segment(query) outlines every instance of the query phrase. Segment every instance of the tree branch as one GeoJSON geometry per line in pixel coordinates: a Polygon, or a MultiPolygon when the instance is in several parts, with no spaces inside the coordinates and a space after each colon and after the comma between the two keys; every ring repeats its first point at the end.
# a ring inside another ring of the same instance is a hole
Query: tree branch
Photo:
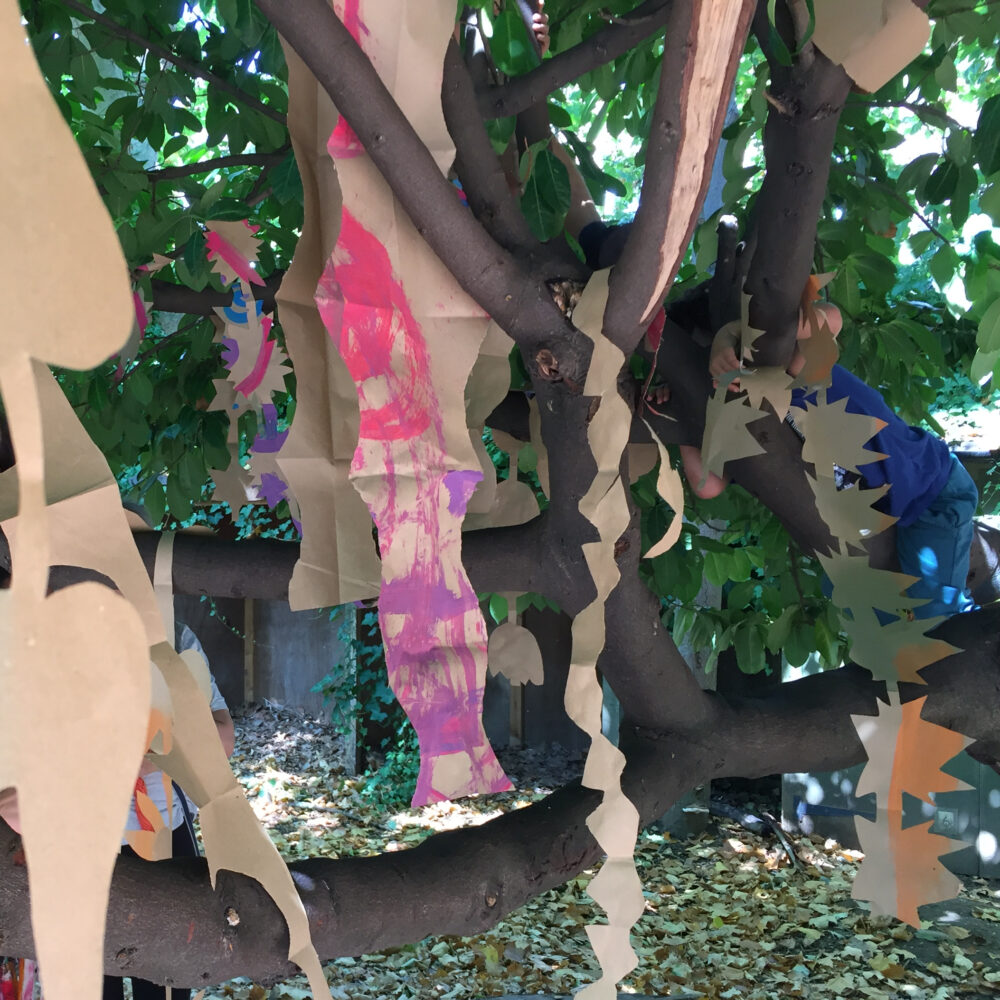
{"type": "Polygon", "coordinates": [[[293,47],[351,125],[358,138],[423,237],[467,293],[485,309],[523,349],[537,371],[536,353],[550,340],[558,340],[559,374],[580,382],[590,355],[591,345],[559,311],[543,281],[534,277],[521,263],[497,244],[461,203],[431,155],[398,106],[359,46],[325,0],[301,0],[292,6],[277,0],[254,0],[257,5],[293,47]]]}
{"type": "MultiPolygon", "coordinates": [[[[232,301],[232,290],[217,291],[209,286],[200,291],[162,279],[152,278],[151,283],[153,299],[152,306],[154,310],[205,316],[212,315],[215,309],[230,305],[232,301]]],[[[286,272],[278,270],[265,277],[263,286],[251,285],[254,298],[263,302],[265,312],[273,312],[275,308],[275,295],[286,272]]]]}
{"type": "Polygon", "coordinates": [[[288,155],[291,146],[286,145],[272,152],[227,155],[180,166],[173,166],[154,169],[145,172],[151,181],[158,182],[171,180],[232,167],[247,166],[259,166],[270,167],[281,163],[288,155]]]}
{"type": "MultiPolygon", "coordinates": [[[[429,934],[466,934],[484,931],[533,896],[564,881],[598,859],[599,851],[585,824],[600,795],[574,783],[529,808],[514,811],[481,826],[434,835],[412,850],[362,859],[313,859],[290,865],[306,907],[315,944],[322,958],[367,953],[415,941],[429,934]],[[393,900],[393,907],[371,906],[371,899],[393,900]]],[[[874,714],[884,687],[859,668],[849,667],[779,686],[762,699],[729,700],[707,693],[708,719],[687,720],[679,710],[675,726],[653,732],[625,722],[621,742],[628,760],[622,782],[645,823],[661,813],[683,793],[708,778],[727,775],[751,777],[786,771],[826,771],[864,761],[864,752],[850,716],[874,714]]],[[[113,878],[105,951],[106,971],[198,987],[241,975],[268,982],[289,974],[285,921],[254,880],[223,872],[213,893],[203,859],[179,859],[152,864],[122,857],[113,878]],[[240,915],[235,928],[224,916],[229,907],[240,915]]],[[[934,634],[968,648],[925,669],[926,686],[905,685],[903,699],[927,696],[923,717],[976,738],[978,754],[997,759],[1000,712],[1000,608],[955,616],[934,634]]],[[[29,957],[35,954],[30,928],[26,870],[18,839],[8,831],[0,840],[0,922],[6,951],[29,957]]]]}
{"type": "Polygon", "coordinates": [[[549,93],[600,66],[617,58],[661,30],[667,23],[673,0],[645,0],[626,18],[621,18],[569,49],[543,62],[536,68],[503,84],[481,89],[477,95],[479,112],[486,119],[506,117],[520,113],[537,103],[546,99],[549,93]]]}
{"type": "Polygon", "coordinates": [[[442,88],[442,107],[447,127],[456,148],[455,168],[474,214],[495,240],[509,252],[537,255],[542,248],[513,197],[504,170],[493,148],[476,108],[471,79],[456,43],[450,42],[446,52],[442,88]]]}
{"type": "MultiPolygon", "coordinates": [[[[818,50],[807,66],[798,62],[788,68],[771,59],[772,94],[764,134],[766,173],[756,202],[757,246],[745,289],[751,295],[750,324],[766,332],[757,342],[756,363],[763,365],[787,365],[794,346],[800,297],[813,264],[817,223],[827,187],[839,117],[851,87],[851,81],[841,66],[832,63],[818,50]]],[[[769,28],[766,5],[760,4],[753,28],[762,45],[766,45],[769,28]]]]}
{"type": "Polygon", "coordinates": [[[191,62],[175,53],[170,49],[135,32],[102,13],[97,12],[87,5],[76,0],[58,0],[65,6],[106,29],[109,33],[138,45],[153,55],[170,63],[190,76],[204,80],[214,88],[228,94],[243,105],[281,124],[286,124],[285,115],[247,93],[232,83],[212,73],[199,64],[191,62]]]}
{"type": "Polygon", "coordinates": [[[604,334],[628,354],[635,348],[646,326],[661,305],[693,233],[711,176],[711,167],[721,136],[725,114],[754,6],[754,0],[740,0],[735,21],[731,19],[733,5],[720,0],[695,0],[671,6],[658,95],[649,138],[639,207],[617,267],[612,271],[604,334]]]}

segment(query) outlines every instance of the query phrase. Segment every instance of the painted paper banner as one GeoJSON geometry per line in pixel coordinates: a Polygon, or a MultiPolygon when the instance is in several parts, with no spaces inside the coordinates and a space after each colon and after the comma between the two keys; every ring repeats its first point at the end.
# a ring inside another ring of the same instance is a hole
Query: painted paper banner
{"type": "MultiPolygon", "coordinates": [[[[320,314],[357,387],[360,414],[359,435],[350,477],[374,517],[383,567],[379,612],[390,684],[418,734],[421,762],[413,804],[511,787],[484,733],[481,716],[487,661],[486,631],[477,600],[461,563],[461,524],[482,471],[465,425],[464,390],[487,330],[488,320],[423,241],[346,125],[333,130],[328,148],[336,163],[343,201],[339,238],[315,295],[320,314]]],[[[334,5],[444,173],[451,165],[455,152],[443,120],[440,98],[444,53],[453,33],[455,9],[450,0],[417,3],[413,0],[345,0],[334,5]]]]}
{"type": "Polygon", "coordinates": [[[341,202],[339,182],[326,146],[338,118],[330,100],[294,51],[282,42],[289,75],[288,125],[304,191],[304,223],[295,253],[277,295],[279,317],[296,375],[296,410],[289,437],[276,458],[282,476],[296,497],[301,521],[302,545],[289,587],[289,604],[293,611],[336,605],[377,596],[382,570],[373,537],[371,516],[364,502],[349,481],[350,466],[357,443],[360,418],[356,388],[319,315],[314,296],[322,270],[331,253],[339,231],[341,202]]]}

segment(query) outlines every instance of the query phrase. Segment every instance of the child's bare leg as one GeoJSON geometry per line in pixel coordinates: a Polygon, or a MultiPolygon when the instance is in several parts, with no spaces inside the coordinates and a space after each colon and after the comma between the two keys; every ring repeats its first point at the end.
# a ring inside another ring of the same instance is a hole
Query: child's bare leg
{"type": "Polygon", "coordinates": [[[712,499],[723,492],[727,484],[726,479],[711,472],[706,472],[704,468],[700,449],[696,447],[687,445],[681,445],[680,450],[685,476],[696,495],[703,499],[712,499]]]}

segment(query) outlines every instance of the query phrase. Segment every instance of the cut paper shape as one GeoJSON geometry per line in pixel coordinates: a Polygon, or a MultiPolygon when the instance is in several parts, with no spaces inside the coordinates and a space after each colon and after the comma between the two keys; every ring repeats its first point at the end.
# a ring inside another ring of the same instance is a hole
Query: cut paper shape
{"type": "Polygon", "coordinates": [[[817,405],[809,404],[803,409],[797,407],[794,414],[795,422],[804,436],[802,460],[814,464],[817,475],[833,477],[835,465],[860,474],[859,467],[888,457],[883,453],[865,448],[865,444],[887,424],[873,416],[846,411],[847,396],[833,402],[819,402],[821,395],[825,400],[826,392],[821,389],[817,395],[817,405]]]}
{"type": "Polygon", "coordinates": [[[840,64],[859,87],[870,92],[876,92],[922,52],[930,36],[930,22],[926,13],[908,0],[815,0],[815,25],[812,41],[832,61],[840,64]]]}
{"type": "Polygon", "coordinates": [[[533,395],[529,400],[529,428],[530,442],[535,450],[537,458],[536,473],[543,494],[547,497],[551,496],[548,453],[541,433],[541,418],[537,400],[533,395]]]}
{"type": "Polygon", "coordinates": [[[384,246],[344,210],[339,243],[316,294],[321,316],[336,340],[359,389],[360,436],[350,478],[367,503],[378,528],[383,570],[379,612],[390,684],[417,732],[422,759],[413,804],[510,787],[483,730],[481,715],[486,666],[487,639],[479,603],[461,564],[461,524],[468,498],[481,474],[460,414],[459,421],[470,466],[461,468],[449,452],[457,443],[448,440],[446,414],[464,405],[455,388],[465,384],[461,373],[471,370],[485,325],[478,321],[459,334],[450,320],[432,366],[431,345],[392,269],[384,246]]]}
{"type": "Polygon", "coordinates": [[[851,610],[857,620],[859,615],[866,613],[873,615],[872,608],[891,613],[904,606],[909,607],[917,606],[927,602],[903,596],[905,591],[918,579],[910,575],[871,568],[867,556],[839,555],[818,557],[833,586],[831,599],[838,608],[851,610]]]}
{"type": "Polygon", "coordinates": [[[750,405],[761,411],[764,400],[768,402],[779,420],[783,420],[787,414],[791,403],[791,391],[793,380],[781,366],[765,366],[744,370],[740,374],[740,388],[746,391],[750,405]]]}
{"type": "MultiPolygon", "coordinates": [[[[0,263],[14,292],[7,304],[0,364],[0,388],[17,459],[16,492],[17,529],[11,538],[12,584],[0,597],[0,687],[12,710],[0,732],[0,787],[15,787],[31,890],[31,918],[37,957],[45,968],[45,991],[52,1000],[95,1000],[101,994],[105,913],[110,882],[146,736],[150,688],[145,622],[125,599],[97,583],[83,583],[46,597],[54,541],[49,502],[60,491],[48,487],[46,413],[53,382],[43,362],[79,369],[91,368],[121,350],[128,338],[134,313],[128,279],[116,236],[81,153],[40,72],[14,0],[0,3],[0,113],[9,137],[0,150],[0,175],[16,180],[17,193],[5,208],[0,263]],[[57,761],[64,784],[58,796],[52,795],[52,773],[57,761]],[[66,825],[66,815],[88,819],[66,825]]],[[[83,480],[90,503],[104,483],[84,454],[81,467],[65,474],[68,480],[83,480]]]]}
{"type": "Polygon", "coordinates": [[[495,469],[482,438],[485,421],[506,396],[510,386],[510,364],[508,359],[514,341],[491,319],[477,359],[466,386],[466,417],[472,445],[479,459],[482,478],[469,502],[468,513],[488,515],[495,506],[498,484],[495,469]]]}
{"type": "Polygon", "coordinates": [[[727,399],[727,383],[720,379],[717,389],[709,396],[706,409],[705,428],[701,451],[704,472],[723,476],[726,462],[763,454],[765,450],[749,431],[748,424],[766,416],[765,412],[751,406],[741,397],[727,399]]]}
{"type": "Polygon", "coordinates": [[[920,927],[918,906],[954,897],[962,885],[938,860],[941,855],[963,844],[929,832],[930,823],[903,828],[903,792],[929,802],[932,781],[937,793],[957,790],[963,783],[939,769],[973,741],[921,718],[923,697],[901,705],[897,692],[891,692],[889,705],[880,707],[879,716],[851,716],[869,759],[856,788],[858,796],[876,792],[877,816],[875,824],[858,817],[855,823],[865,858],[853,884],[852,896],[870,901],[874,913],[892,914],[914,926],[920,927]]]}
{"type": "Polygon", "coordinates": [[[642,912],[644,902],[633,856],[639,821],[638,812],[622,791],[620,780],[626,758],[602,733],[602,690],[595,668],[605,642],[605,604],[620,579],[614,548],[629,522],[628,498],[619,472],[631,425],[631,409],[618,392],[617,379],[625,360],[623,352],[600,333],[608,295],[609,270],[595,272],[584,290],[574,312],[574,324],[595,343],[583,395],[599,397],[600,403],[588,427],[588,440],[597,468],[589,489],[579,503],[580,512],[598,529],[599,541],[583,544],[582,550],[597,591],[595,600],[575,616],[572,627],[572,657],[565,695],[566,714],[592,738],[582,781],[585,786],[603,791],[602,803],[587,819],[588,828],[608,856],[600,874],[591,884],[591,896],[607,911],[608,926],[587,926],[587,932],[602,969],[602,977],[576,994],[586,1000],[617,998],[616,983],[639,963],[629,939],[631,926],[642,912]]]}
{"type": "Polygon", "coordinates": [[[545,679],[542,655],[535,635],[517,623],[516,594],[508,594],[508,621],[500,624],[490,635],[488,646],[488,661],[490,674],[504,676],[514,685],[534,684],[541,685],[545,679]]]}
{"type": "Polygon", "coordinates": [[[276,461],[296,499],[302,524],[300,554],[289,585],[289,604],[292,610],[304,610],[371,598],[378,594],[382,570],[374,542],[370,512],[349,480],[350,465],[357,443],[360,420],[356,388],[320,317],[314,297],[319,278],[336,241],[340,219],[340,186],[326,144],[338,119],[333,104],[295,52],[281,40],[289,74],[289,130],[304,190],[305,211],[303,228],[293,258],[276,297],[287,348],[296,374],[296,409],[289,436],[276,461]]]}
{"type": "Polygon", "coordinates": [[[494,444],[509,455],[509,467],[508,478],[497,482],[493,507],[487,514],[468,513],[463,523],[463,532],[490,527],[503,527],[523,524],[537,516],[539,512],[538,501],[531,487],[517,478],[517,462],[522,443],[504,432],[493,429],[492,433],[494,444]]]}
{"type": "Polygon", "coordinates": [[[648,422],[644,421],[657,449],[660,464],[657,480],[657,492],[672,508],[675,516],[661,539],[652,545],[643,557],[650,559],[655,558],[667,552],[676,542],[680,536],[683,524],[684,496],[683,484],[679,472],[671,466],[669,455],[665,447],[648,422]]]}
{"type": "Polygon", "coordinates": [[[263,827],[259,824],[225,756],[210,709],[210,700],[195,674],[207,675],[207,667],[195,649],[179,655],[168,642],[153,647],[152,658],[164,677],[174,706],[174,738],[170,753],[160,756],[149,754],[150,759],[175,780],[201,809],[200,824],[213,887],[220,869],[244,873],[258,881],[280,909],[289,927],[289,959],[305,971],[314,997],[329,999],[330,993],[317,955],[311,943],[307,914],[287,868],[263,827]]]}
{"type": "MultiPolygon", "coordinates": [[[[346,154],[336,130],[326,148],[335,159],[343,200],[338,241],[315,294],[320,314],[356,385],[360,410],[358,446],[351,467],[351,479],[377,524],[383,570],[379,612],[390,683],[417,732],[422,759],[413,804],[511,787],[486,737],[481,718],[486,671],[487,637],[478,601],[461,564],[461,525],[469,500],[482,474],[464,422],[464,390],[489,321],[480,308],[462,291],[410,222],[367,155],[346,154]]],[[[443,173],[451,166],[455,151],[441,111],[440,84],[444,55],[453,35],[455,8],[448,0],[437,0],[419,7],[371,0],[334,4],[337,14],[351,13],[345,21],[443,173]]]]}
{"type": "Polygon", "coordinates": [[[841,540],[853,543],[872,537],[895,523],[896,519],[875,509],[872,504],[886,494],[890,488],[887,484],[871,489],[862,489],[859,484],[843,489],[838,489],[835,479],[822,475],[816,478],[806,477],[815,498],[818,512],[833,534],[841,540]]]}
{"type": "MultiPolygon", "coordinates": [[[[172,830],[166,823],[159,809],[145,790],[145,782],[140,779],[136,784],[134,795],[136,813],[142,826],[141,830],[127,830],[124,836],[129,846],[142,858],[149,861],[165,860],[172,856],[172,830]]],[[[162,771],[150,779],[163,782],[167,816],[172,814],[173,787],[169,777],[162,771]]]]}
{"type": "Polygon", "coordinates": [[[743,291],[740,296],[741,318],[739,322],[733,321],[725,325],[722,329],[727,329],[738,338],[737,342],[740,349],[740,357],[743,364],[751,362],[756,349],[756,341],[764,335],[766,331],[753,327],[750,323],[749,315],[752,296],[743,291]]]}
{"type": "MultiPolygon", "coordinates": [[[[139,610],[150,646],[167,638],[144,564],[133,542],[127,517],[122,507],[118,486],[104,457],[80,423],[62,389],[46,366],[34,361],[31,379],[40,404],[44,443],[45,483],[51,564],[77,566],[94,570],[111,579],[130,603],[139,610]]],[[[18,510],[19,477],[23,467],[20,456],[13,467],[0,474],[0,525],[13,548],[20,529],[18,510]]],[[[80,330],[74,327],[73,336],[78,336],[80,330]]]]}
{"type": "MultiPolygon", "coordinates": [[[[246,220],[238,221],[214,220],[206,224],[206,245],[208,258],[213,264],[213,271],[218,274],[227,286],[235,281],[263,286],[264,282],[253,267],[261,241],[256,235],[258,227],[250,225],[246,220]]],[[[253,302],[253,297],[243,290],[244,302],[253,302]]]]}

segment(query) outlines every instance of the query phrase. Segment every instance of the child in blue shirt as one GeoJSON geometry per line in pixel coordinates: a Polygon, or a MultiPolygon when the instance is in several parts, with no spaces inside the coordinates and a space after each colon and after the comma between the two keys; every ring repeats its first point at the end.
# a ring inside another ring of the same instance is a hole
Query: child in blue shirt
{"type": "MultiPolygon", "coordinates": [[[[865,489],[890,484],[888,493],[872,506],[896,518],[896,545],[901,571],[918,578],[906,595],[928,602],[913,608],[913,616],[922,619],[948,615],[972,609],[973,603],[966,590],[978,490],[968,473],[944,442],[926,430],[909,426],[888,406],[880,393],[840,366],[834,364],[826,399],[828,404],[847,398],[846,411],[874,417],[886,423],[865,446],[868,450],[887,456],[858,466],[865,489]]],[[[712,348],[709,370],[716,377],[740,368],[733,340],[717,336],[712,348]]],[[[839,310],[828,302],[816,305],[819,321],[827,324],[835,337],[843,324],[839,310]]],[[[792,395],[791,406],[804,409],[808,401],[815,401],[816,390],[795,389],[792,395]]],[[[797,345],[787,371],[794,376],[800,372],[806,360],[797,345]]],[[[690,456],[685,457],[685,471],[691,483],[700,482],[700,454],[696,455],[698,468],[689,467],[690,456]]],[[[699,495],[715,495],[725,483],[713,483],[710,475],[699,495]]],[[[809,336],[809,327],[800,316],[799,339],[809,336]]]]}

